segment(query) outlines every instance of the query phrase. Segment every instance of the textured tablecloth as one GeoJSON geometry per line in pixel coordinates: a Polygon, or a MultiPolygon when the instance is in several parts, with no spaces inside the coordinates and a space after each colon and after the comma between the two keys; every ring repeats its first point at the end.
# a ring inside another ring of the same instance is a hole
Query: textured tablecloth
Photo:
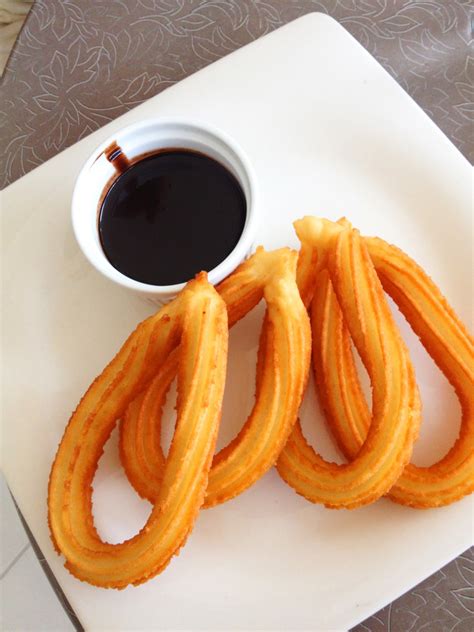
{"type": "MultiPolygon", "coordinates": [[[[310,11],[321,11],[331,15],[359,40],[421,106],[472,163],[474,158],[473,118],[474,114],[474,58],[469,48],[472,32],[472,0],[99,0],[36,0],[8,63],[0,88],[0,188],[5,186],[99,127],[188,75],[247,43],[310,11]]],[[[474,628],[474,553],[471,549],[408,593],[354,629],[376,632],[472,632],[474,628]]]]}

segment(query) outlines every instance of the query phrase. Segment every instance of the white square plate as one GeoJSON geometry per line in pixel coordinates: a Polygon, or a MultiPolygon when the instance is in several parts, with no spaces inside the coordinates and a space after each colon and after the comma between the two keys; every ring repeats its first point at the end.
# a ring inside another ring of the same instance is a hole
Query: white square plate
{"type": "MultiPolygon", "coordinates": [[[[65,151],[10,186],[3,194],[3,300],[4,336],[3,466],[6,478],[33,533],[73,608],[86,629],[243,629],[340,630],[356,624],[456,556],[472,543],[472,499],[431,512],[411,510],[384,500],[358,511],[330,511],[302,500],[272,472],[236,500],[200,514],[192,537],[165,573],[142,586],[120,592],[98,589],[79,582],[67,573],[51,545],[45,518],[48,471],[67,419],[86,387],[105,365],[137,322],[150,313],[151,307],[104,280],[85,262],[74,241],[70,221],[70,196],[78,170],[93,148],[120,127],[150,116],[191,116],[222,128],[240,143],[253,163],[261,191],[261,241],[268,249],[286,244],[298,246],[290,221],[307,213],[336,218],[345,213],[365,234],[379,235],[399,245],[426,267],[464,320],[470,316],[470,165],[402,89],[344,29],[326,16],[314,14],[298,20],[227,57],[146,102],[65,151]]],[[[416,463],[431,462],[447,451],[458,431],[459,410],[453,394],[412,335],[407,332],[424,398],[425,420],[415,456],[416,463]]],[[[112,439],[96,480],[95,509],[100,533],[114,541],[132,534],[144,521],[149,508],[126,485],[112,439]]],[[[220,443],[229,438],[243,422],[251,402],[259,314],[253,314],[232,331],[230,368],[220,443]]],[[[336,454],[324,432],[310,387],[302,412],[304,426],[326,457],[336,454]]]]}

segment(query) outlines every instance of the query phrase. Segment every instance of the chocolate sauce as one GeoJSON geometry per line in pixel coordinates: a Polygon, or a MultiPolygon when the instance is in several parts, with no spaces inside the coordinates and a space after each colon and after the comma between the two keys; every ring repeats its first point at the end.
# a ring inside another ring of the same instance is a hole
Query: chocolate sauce
{"type": "Polygon", "coordinates": [[[152,285],[169,285],[187,281],[201,270],[210,271],[225,259],[235,247],[243,231],[246,218],[246,200],[240,184],[230,172],[218,162],[205,155],[185,149],[165,150],[130,164],[119,148],[110,146],[105,154],[120,174],[113,183],[103,199],[99,215],[99,232],[103,250],[112,266],[130,278],[152,285]]]}

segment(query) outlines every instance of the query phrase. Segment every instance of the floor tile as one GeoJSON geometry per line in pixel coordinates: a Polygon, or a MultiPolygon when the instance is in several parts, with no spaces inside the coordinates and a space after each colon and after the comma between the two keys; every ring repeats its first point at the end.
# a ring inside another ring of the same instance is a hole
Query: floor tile
{"type": "Polygon", "coordinates": [[[2,605],[0,612],[0,629],[5,632],[26,632],[30,631],[67,632],[75,630],[51,587],[31,547],[29,545],[27,549],[19,558],[0,582],[0,601],[2,605]]]}
{"type": "Polygon", "coordinates": [[[10,567],[28,545],[28,538],[22,526],[3,475],[0,472],[0,489],[1,493],[0,502],[0,513],[1,517],[0,524],[0,578],[6,573],[10,567]]]}

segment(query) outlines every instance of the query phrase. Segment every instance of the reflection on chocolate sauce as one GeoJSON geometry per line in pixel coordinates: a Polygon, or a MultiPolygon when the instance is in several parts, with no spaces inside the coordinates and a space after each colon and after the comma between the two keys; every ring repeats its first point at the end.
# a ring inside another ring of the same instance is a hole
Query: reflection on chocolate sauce
{"type": "Polygon", "coordinates": [[[119,271],[130,278],[152,285],[169,285],[186,281],[202,270],[210,271],[226,258],[235,247],[242,233],[246,218],[246,200],[240,185],[233,175],[218,162],[205,155],[185,149],[163,150],[131,164],[120,148],[114,143],[104,153],[120,173],[106,194],[99,212],[99,230],[102,247],[110,263],[119,271]]]}

